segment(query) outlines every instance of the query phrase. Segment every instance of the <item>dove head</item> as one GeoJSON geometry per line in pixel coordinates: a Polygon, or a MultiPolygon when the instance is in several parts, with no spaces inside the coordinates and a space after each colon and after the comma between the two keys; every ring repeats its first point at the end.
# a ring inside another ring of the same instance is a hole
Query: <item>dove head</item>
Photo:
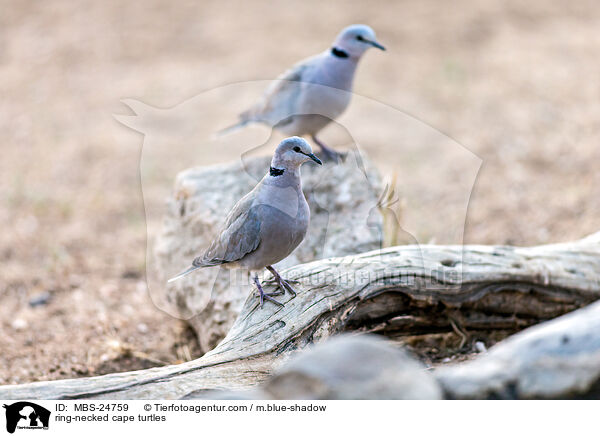
{"type": "Polygon", "coordinates": [[[381,50],[385,50],[384,46],[378,43],[376,37],[375,32],[369,26],[361,24],[354,24],[356,25],[351,25],[342,30],[334,42],[334,48],[347,53],[350,57],[359,58],[368,48],[375,47],[381,50]]]}
{"type": "Polygon", "coordinates": [[[271,167],[275,169],[295,169],[301,166],[304,162],[313,161],[321,165],[322,163],[314,154],[312,149],[308,142],[301,138],[296,136],[285,139],[281,142],[276,149],[272,160],[271,167]]]}

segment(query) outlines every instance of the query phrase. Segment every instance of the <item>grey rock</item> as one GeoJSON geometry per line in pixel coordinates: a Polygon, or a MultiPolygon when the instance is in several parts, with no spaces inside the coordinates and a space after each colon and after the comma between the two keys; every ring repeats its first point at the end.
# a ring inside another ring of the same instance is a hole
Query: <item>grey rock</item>
{"type": "Polygon", "coordinates": [[[426,372],[425,368],[405,351],[386,340],[370,335],[339,335],[310,349],[305,350],[285,363],[263,387],[264,391],[276,399],[441,399],[442,391],[432,375],[426,372]]]}
{"type": "Polygon", "coordinates": [[[527,329],[495,345],[485,354],[469,362],[453,366],[443,367],[435,371],[435,375],[444,388],[447,397],[461,399],[552,399],[575,398],[600,398],[600,301],[556,319],[527,329]]]}
{"type": "MultiPolygon", "coordinates": [[[[338,164],[327,163],[322,167],[305,165],[302,169],[303,189],[311,211],[311,222],[305,239],[293,253],[275,266],[278,271],[297,264],[325,258],[349,255],[380,248],[382,239],[381,230],[381,216],[377,207],[378,196],[382,190],[381,179],[377,171],[369,161],[355,151],[349,153],[344,163],[338,164]]],[[[179,173],[176,179],[173,196],[168,201],[167,212],[162,229],[156,240],[154,251],[158,272],[163,283],[187,267],[193,258],[204,251],[221,228],[225,217],[237,201],[252,189],[269,168],[270,157],[261,157],[230,164],[193,168],[179,173]]],[[[227,270],[216,267],[199,270],[165,287],[166,297],[178,311],[181,317],[187,319],[196,332],[203,351],[208,351],[224,338],[238,315],[246,298],[254,289],[248,277],[238,270],[227,270]]]]}

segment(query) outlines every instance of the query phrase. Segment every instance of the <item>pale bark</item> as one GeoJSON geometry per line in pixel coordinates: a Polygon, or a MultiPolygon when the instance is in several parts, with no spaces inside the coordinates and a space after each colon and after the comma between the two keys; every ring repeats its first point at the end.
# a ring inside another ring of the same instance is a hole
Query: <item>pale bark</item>
{"type": "Polygon", "coordinates": [[[244,389],[262,382],[279,363],[292,352],[339,332],[357,330],[415,334],[431,331],[451,331],[453,322],[465,330],[518,329],[559,316],[600,298],[600,232],[585,239],[569,243],[526,248],[502,246],[403,246],[346,257],[317,261],[288,269],[283,274],[286,278],[298,280],[296,298],[284,297],[285,307],[281,308],[268,303],[260,310],[255,296],[248,297],[240,315],[226,337],[216,348],[197,360],[177,365],[105,376],[0,387],[0,398],[10,399],[33,398],[53,399],[82,398],[174,399],[202,389],[244,389]]]}

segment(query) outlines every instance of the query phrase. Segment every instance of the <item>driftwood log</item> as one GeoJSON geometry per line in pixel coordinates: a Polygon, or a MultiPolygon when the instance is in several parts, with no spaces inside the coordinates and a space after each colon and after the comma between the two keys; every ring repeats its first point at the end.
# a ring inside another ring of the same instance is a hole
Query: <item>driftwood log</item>
{"type": "Polygon", "coordinates": [[[284,271],[284,277],[299,281],[297,298],[285,297],[285,308],[268,305],[259,310],[255,296],[248,298],[240,315],[224,340],[214,349],[199,359],[182,364],[105,376],[0,387],[0,399],[75,399],[79,398],[174,399],[207,389],[244,389],[257,385],[294,351],[342,331],[376,331],[383,334],[403,332],[409,334],[451,330],[457,327],[466,330],[520,329],[564,314],[600,298],[600,232],[580,241],[526,248],[503,246],[403,246],[346,257],[323,260],[297,266],[284,271]]]}

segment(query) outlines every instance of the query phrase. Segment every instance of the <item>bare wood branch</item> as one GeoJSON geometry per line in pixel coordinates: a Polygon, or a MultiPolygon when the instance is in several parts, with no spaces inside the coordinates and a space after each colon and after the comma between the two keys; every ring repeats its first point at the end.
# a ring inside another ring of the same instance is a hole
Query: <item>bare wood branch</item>
{"type": "Polygon", "coordinates": [[[127,398],[131,399],[180,398],[191,392],[206,389],[243,389],[258,384],[290,353],[341,331],[356,330],[415,333],[426,331],[451,331],[453,321],[463,329],[521,329],[526,326],[564,314],[600,298],[600,232],[580,241],[527,248],[503,246],[403,246],[341,258],[323,260],[296,266],[284,272],[285,277],[299,281],[297,297],[287,301],[283,308],[268,305],[259,310],[256,298],[249,297],[239,317],[226,337],[216,348],[197,360],[177,365],[105,376],[0,387],[0,398],[11,399],[127,398]]]}

